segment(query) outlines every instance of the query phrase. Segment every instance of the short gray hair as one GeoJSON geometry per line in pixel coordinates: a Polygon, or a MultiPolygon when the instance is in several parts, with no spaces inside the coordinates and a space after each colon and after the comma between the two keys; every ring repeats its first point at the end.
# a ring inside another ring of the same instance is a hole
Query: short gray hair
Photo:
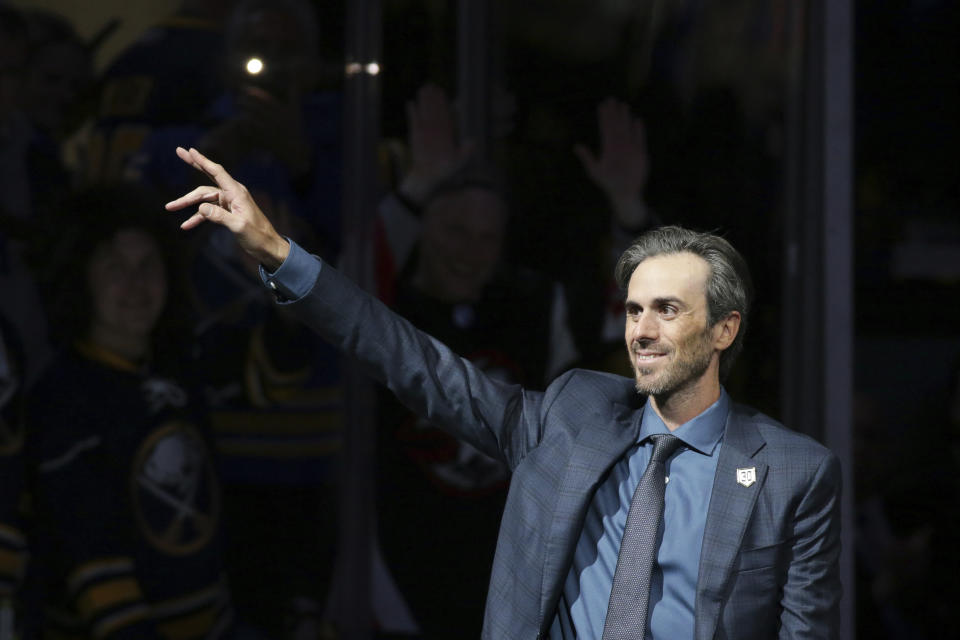
{"type": "Polygon", "coordinates": [[[741,321],[738,333],[731,345],[720,354],[720,378],[725,379],[742,348],[753,292],[752,280],[746,262],[737,250],[726,239],[714,234],[694,231],[677,226],[665,226],[650,230],[639,237],[623,252],[615,268],[615,276],[620,288],[626,291],[631,277],[638,265],[649,257],[686,252],[699,256],[706,261],[710,269],[705,291],[708,310],[708,326],[714,326],[734,311],[740,312],[741,321]]]}

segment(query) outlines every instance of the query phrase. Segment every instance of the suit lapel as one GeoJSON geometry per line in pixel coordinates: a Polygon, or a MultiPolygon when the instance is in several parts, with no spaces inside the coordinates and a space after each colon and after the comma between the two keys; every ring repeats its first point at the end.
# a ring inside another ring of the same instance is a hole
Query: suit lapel
{"type": "Polygon", "coordinates": [[[705,527],[699,569],[695,610],[695,637],[699,640],[712,638],[718,623],[723,595],[734,566],[746,528],[753,512],[755,503],[766,477],[768,466],[752,458],[766,443],[753,424],[733,406],[726,428],[715,477],[705,527]],[[755,479],[751,484],[750,479],[755,475],[755,479]]]}
{"type": "Polygon", "coordinates": [[[557,488],[557,500],[550,528],[541,589],[541,621],[552,617],[552,610],[555,606],[570,566],[570,558],[577,543],[587,509],[601,481],[608,471],[637,439],[641,423],[642,410],[624,404],[614,404],[615,418],[599,420],[581,428],[571,448],[571,455],[567,463],[563,480],[557,488]]]}

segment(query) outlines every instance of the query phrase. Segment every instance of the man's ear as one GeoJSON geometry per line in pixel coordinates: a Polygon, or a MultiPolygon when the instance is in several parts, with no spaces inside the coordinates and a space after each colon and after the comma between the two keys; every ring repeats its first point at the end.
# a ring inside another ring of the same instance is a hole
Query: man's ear
{"type": "Polygon", "coordinates": [[[737,311],[732,311],[726,317],[715,324],[713,328],[714,344],[715,349],[722,351],[729,347],[733,342],[738,334],[741,322],[741,314],[737,311]]]}

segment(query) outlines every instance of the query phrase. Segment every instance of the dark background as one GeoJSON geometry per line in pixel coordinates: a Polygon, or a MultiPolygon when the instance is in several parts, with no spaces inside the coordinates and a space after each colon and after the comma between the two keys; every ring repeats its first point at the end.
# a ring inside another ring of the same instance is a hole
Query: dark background
{"type": "MultiPolygon", "coordinates": [[[[787,164],[786,119],[793,55],[804,40],[790,28],[789,0],[745,0],[632,3],[577,0],[494,1],[492,64],[495,83],[504,97],[496,111],[493,155],[502,169],[513,215],[507,253],[512,261],[547,272],[569,285],[574,316],[594,303],[589,291],[606,277],[600,261],[611,216],[599,192],[590,184],[571,149],[576,142],[596,146],[596,104],[609,95],[626,101],[646,122],[651,168],[645,200],[665,221],[723,231],[747,256],[757,279],[757,311],[744,356],[728,386],[733,395],[777,417],[780,409],[781,245],[787,164]]],[[[956,490],[960,458],[960,216],[958,212],[958,99],[957,4],[948,0],[862,0],[855,4],[853,221],[856,487],[857,504],[878,498],[901,544],[931,526],[931,542],[914,557],[924,568],[923,586],[933,600],[952,592],[942,553],[957,530],[956,505],[942,502],[956,490]],[[936,448],[938,456],[917,454],[917,439],[936,448]]],[[[381,124],[383,142],[405,140],[405,102],[427,80],[457,92],[456,4],[448,1],[384,0],[381,124]]],[[[882,637],[893,628],[879,612],[878,574],[862,569],[858,575],[858,631],[861,637],[882,637]]],[[[343,59],[345,7],[317,0],[323,54],[335,71],[343,59]]],[[[62,10],[86,34],[121,10],[118,2],[13,2],[62,10]]],[[[122,29],[97,59],[102,67],[111,51],[161,14],[161,4],[123,3],[122,29]]],[[[385,162],[377,189],[387,189],[400,164],[385,162]]],[[[911,618],[913,637],[927,637],[922,620],[911,618]]]]}

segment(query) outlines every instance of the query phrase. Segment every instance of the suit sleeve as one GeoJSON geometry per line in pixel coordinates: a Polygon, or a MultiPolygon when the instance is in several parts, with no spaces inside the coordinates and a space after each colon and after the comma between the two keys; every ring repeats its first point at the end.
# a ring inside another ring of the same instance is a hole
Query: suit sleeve
{"type": "Polygon", "coordinates": [[[839,631],[839,606],[841,591],[838,562],[840,550],[840,506],[841,476],[839,462],[834,454],[828,453],[817,469],[796,510],[794,524],[794,540],[792,545],[787,580],[783,589],[779,639],[824,639],[837,638],[839,631]]]}
{"type": "Polygon", "coordinates": [[[506,384],[489,378],[467,360],[459,357],[444,345],[416,328],[326,264],[322,264],[312,288],[306,295],[287,303],[290,310],[326,340],[360,362],[366,373],[389,388],[410,410],[468,442],[489,456],[504,460],[512,469],[539,440],[543,394],[525,390],[518,385],[506,384]]]}

